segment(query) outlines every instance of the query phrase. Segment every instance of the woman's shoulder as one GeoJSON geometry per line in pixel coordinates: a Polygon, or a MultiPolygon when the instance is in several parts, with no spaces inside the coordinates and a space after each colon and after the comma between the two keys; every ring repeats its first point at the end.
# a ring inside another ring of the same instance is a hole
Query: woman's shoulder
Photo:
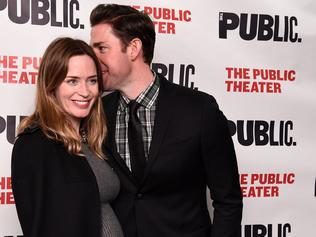
{"type": "Polygon", "coordinates": [[[34,124],[26,128],[19,134],[18,135],[14,144],[14,146],[18,146],[22,144],[26,144],[30,146],[37,146],[43,143],[47,142],[48,139],[47,139],[42,130],[40,126],[36,124],[34,124]]]}
{"type": "Polygon", "coordinates": [[[48,156],[49,152],[47,151],[52,151],[52,149],[55,145],[53,144],[57,144],[54,142],[45,135],[42,129],[39,125],[33,125],[24,129],[17,137],[14,144],[13,151],[13,152],[17,152],[19,154],[23,155],[23,153],[26,154],[33,154],[33,156],[39,155],[43,155],[43,153],[47,153],[48,156]]]}
{"type": "Polygon", "coordinates": [[[12,152],[12,171],[15,177],[22,175],[27,175],[24,173],[32,172],[36,170],[40,165],[42,163],[43,157],[47,157],[51,151],[48,138],[44,134],[39,126],[28,126],[24,131],[19,134],[14,144],[12,152]]]}

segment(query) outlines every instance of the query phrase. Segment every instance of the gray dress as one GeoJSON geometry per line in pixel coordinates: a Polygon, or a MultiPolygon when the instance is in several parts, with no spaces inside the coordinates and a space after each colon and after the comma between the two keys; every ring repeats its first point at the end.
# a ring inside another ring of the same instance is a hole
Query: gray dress
{"type": "Polygon", "coordinates": [[[83,143],[82,146],[82,150],[86,158],[96,177],[97,183],[99,188],[101,205],[101,237],[123,237],[123,232],[119,222],[109,203],[110,202],[115,199],[119,192],[120,184],[119,180],[117,176],[107,162],[96,157],[90,150],[87,144],[83,143]]]}

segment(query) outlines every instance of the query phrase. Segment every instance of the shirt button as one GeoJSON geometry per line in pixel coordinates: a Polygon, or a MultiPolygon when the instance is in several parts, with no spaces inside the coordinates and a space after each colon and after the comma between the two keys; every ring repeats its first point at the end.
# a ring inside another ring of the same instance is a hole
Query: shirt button
{"type": "Polygon", "coordinates": [[[137,195],[137,199],[141,199],[143,196],[143,194],[141,193],[137,193],[136,197],[137,195]]]}

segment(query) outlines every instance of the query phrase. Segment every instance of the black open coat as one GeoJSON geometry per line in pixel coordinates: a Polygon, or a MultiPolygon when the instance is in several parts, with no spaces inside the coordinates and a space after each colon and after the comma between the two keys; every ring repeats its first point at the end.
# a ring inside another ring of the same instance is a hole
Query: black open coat
{"type": "Polygon", "coordinates": [[[17,140],[14,145],[12,156],[12,186],[18,215],[24,236],[26,237],[100,237],[100,206],[98,186],[93,172],[85,158],[69,155],[64,147],[60,144],[50,140],[41,131],[38,127],[26,130],[17,140]]]}

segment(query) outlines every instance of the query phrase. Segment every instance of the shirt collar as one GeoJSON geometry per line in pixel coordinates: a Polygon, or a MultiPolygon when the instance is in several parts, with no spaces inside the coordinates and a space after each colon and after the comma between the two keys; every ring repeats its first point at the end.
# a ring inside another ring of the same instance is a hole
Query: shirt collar
{"type": "MultiPolygon", "coordinates": [[[[158,95],[160,83],[159,85],[159,79],[157,75],[153,70],[154,79],[146,89],[142,92],[140,94],[136,99],[136,102],[140,103],[141,105],[142,106],[149,109],[154,103],[155,102],[158,95]]],[[[120,94],[119,105],[118,109],[121,111],[125,110],[128,105],[130,101],[127,97],[122,94],[120,94]]]]}

